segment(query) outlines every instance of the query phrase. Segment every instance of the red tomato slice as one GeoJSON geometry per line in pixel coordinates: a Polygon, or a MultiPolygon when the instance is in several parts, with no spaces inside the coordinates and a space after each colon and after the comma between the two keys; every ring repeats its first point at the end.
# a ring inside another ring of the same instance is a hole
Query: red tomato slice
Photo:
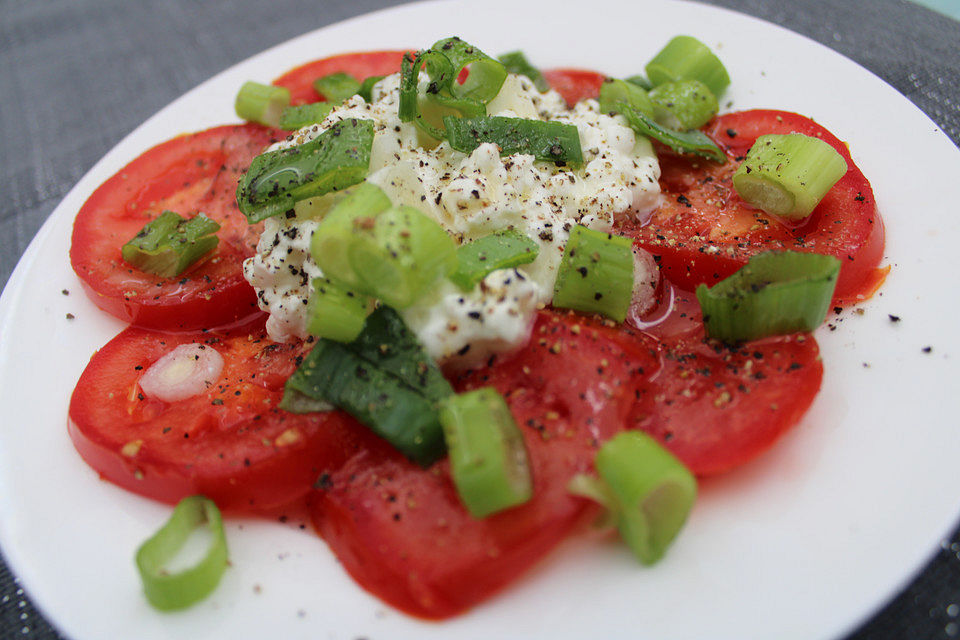
{"type": "Polygon", "coordinates": [[[222,126],[174,138],[147,151],[101,185],[83,205],[74,223],[70,254],[72,266],[94,302],[102,309],[123,320],[142,326],[170,330],[186,330],[227,324],[257,311],[255,293],[242,277],[242,261],[253,254],[263,225],[249,226],[237,207],[235,193],[238,180],[253,158],[278,137],[278,132],[255,124],[222,126]],[[202,212],[221,224],[218,248],[179,277],[162,278],[136,269],[122,260],[121,249],[145,224],[167,208],[187,217],[202,212]]]}
{"type": "Polygon", "coordinates": [[[726,151],[730,161],[723,165],[687,156],[680,156],[658,146],[658,152],[662,173],[660,184],[664,196],[661,206],[646,226],[637,230],[628,223],[622,231],[636,236],[641,245],[659,258],[663,273],[683,288],[693,290],[699,282],[711,285],[733,273],[757,253],[773,249],[807,251],[836,256],[843,262],[835,293],[835,300],[862,300],[870,296],[882,281],[888,269],[877,269],[884,250],[884,231],[870,184],[853,162],[846,145],[812,120],[792,113],[766,110],[754,110],[718,116],[705,130],[726,151]],[[731,181],[732,175],[758,135],[793,132],[818,137],[832,145],[847,161],[848,171],[827,194],[809,218],[800,227],[790,228],[763,212],[747,206],[734,191],[731,181]]]}
{"type": "Polygon", "coordinates": [[[606,77],[605,75],[593,71],[572,69],[553,69],[541,71],[552,88],[560,93],[567,103],[571,107],[581,100],[589,98],[597,98],[601,87],[606,77]]]}
{"type": "Polygon", "coordinates": [[[445,618],[471,607],[516,578],[547,553],[593,511],[586,501],[569,495],[565,487],[574,473],[590,470],[597,446],[623,428],[633,401],[636,381],[657,367],[655,342],[642,336],[628,334],[576,316],[543,311],[538,319],[530,345],[503,363],[470,375],[456,384],[460,389],[493,386],[504,394],[523,433],[532,463],[535,493],[531,502],[482,520],[473,519],[461,506],[444,461],[425,471],[407,461],[390,447],[370,435],[364,451],[324,475],[313,506],[314,524],[352,576],[368,591],[410,614],[427,618],[445,618]]]}
{"type": "Polygon", "coordinates": [[[130,491],[171,504],[192,494],[204,494],[227,511],[259,511],[286,504],[305,495],[323,467],[339,463],[353,448],[355,429],[341,413],[294,415],[277,408],[286,378],[294,371],[305,346],[274,344],[265,335],[262,315],[249,324],[232,330],[169,334],[128,327],[93,356],[73,392],[69,412],[69,433],[80,455],[104,478],[130,491]],[[225,362],[220,378],[203,393],[174,403],[147,397],[139,387],[139,380],[154,362],[180,344],[201,343],[219,351],[225,362]]]}
{"type": "Polygon", "coordinates": [[[404,51],[378,51],[370,52],[343,54],[314,61],[292,69],[273,81],[274,85],[285,87],[291,91],[291,105],[300,105],[324,100],[313,89],[313,82],[320,77],[339,72],[346,73],[361,81],[367,77],[387,75],[399,72],[404,51]]]}
{"type": "Polygon", "coordinates": [[[749,342],[738,348],[730,348],[705,338],[699,305],[692,294],[677,291],[672,312],[664,322],[648,330],[661,345],[662,368],[648,383],[637,390],[637,402],[631,413],[632,425],[655,437],[699,476],[721,473],[746,462],[763,452],[800,420],[813,401],[820,387],[823,369],[818,346],[812,335],[803,333],[749,342]]]}

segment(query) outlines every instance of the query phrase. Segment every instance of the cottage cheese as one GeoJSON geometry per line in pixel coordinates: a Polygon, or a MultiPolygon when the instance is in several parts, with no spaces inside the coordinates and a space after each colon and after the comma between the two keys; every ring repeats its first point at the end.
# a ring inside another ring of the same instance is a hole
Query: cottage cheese
{"type": "MultiPolygon", "coordinates": [[[[488,106],[488,114],[565,122],[578,128],[585,165],[573,170],[519,154],[501,158],[495,144],[483,144],[468,155],[424,139],[413,124],[400,122],[397,111],[399,96],[399,75],[393,75],[375,85],[372,104],[355,95],[330,113],[322,123],[302,129],[273,148],[280,148],[307,143],[335,123],[350,118],[370,119],[376,125],[368,181],[380,186],[395,204],[413,205],[438,222],[462,243],[510,226],[528,235],[540,245],[538,260],[519,269],[492,273],[473,291],[465,294],[445,281],[425,299],[401,313],[434,358],[469,365],[483,360],[491,353],[513,349],[526,343],[537,305],[549,303],[569,229],[576,223],[607,232],[620,216],[647,217],[659,203],[659,166],[649,141],[637,137],[621,117],[601,114],[596,100],[585,100],[569,110],[557,92],[538,93],[526,77],[510,75],[496,98],[488,106]]],[[[294,218],[268,218],[255,256],[244,263],[245,277],[257,289],[260,307],[271,314],[266,330],[277,341],[306,336],[306,311],[311,279],[321,275],[309,252],[310,239],[319,222],[315,220],[331,206],[334,197],[326,196],[298,204],[294,218]]],[[[637,260],[644,281],[657,283],[656,267],[649,261],[637,260]]]]}

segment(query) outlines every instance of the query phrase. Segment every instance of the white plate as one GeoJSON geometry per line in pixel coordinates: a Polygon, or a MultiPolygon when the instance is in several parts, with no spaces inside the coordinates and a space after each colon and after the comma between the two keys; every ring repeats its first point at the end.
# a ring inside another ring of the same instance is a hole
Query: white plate
{"type": "Polygon", "coordinates": [[[867,616],[917,571],[960,513],[960,428],[960,387],[950,360],[958,354],[957,299],[944,296],[938,279],[952,275],[960,224],[954,204],[960,200],[960,151],[908,100],[854,63],[805,38],[740,14],[693,4],[648,0],[530,3],[468,0],[405,6],[342,23],[298,38],[229,69],[168,106],[120,143],[69,193],[33,241],[0,299],[0,540],[8,561],[47,616],[71,638],[379,638],[602,637],[628,633],[634,638],[819,638],[839,636],[867,616]],[[871,180],[887,226],[887,262],[894,267],[880,295],[862,306],[863,316],[845,310],[836,331],[818,331],[826,371],[822,391],[805,419],[769,453],[734,473],[706,483],[687,527],[664,562],[642,570],[619,545],[581,539],[565,545],[521,581],[465,616],[440,624],[424,624],[396,612],[356,587],[317,537],[296,527],[255,521],[229,524],[233,566],[212,598],[183,614],[158,614],[145,605],[132,562],[133,549],[166,518],[169,509],[101,482],[74,452],[65,430],[68,395],[90,355],[123,327],[86,301],[67,257],[72,216],[99,183],[144,150],[175,134],[235,120],[231,107],[236,90],[247,79],[269,80],[298,63],[344,51],[423,46],[454,32],[492,53],[520,47],[541,66],[581,66],[623,76],[636,71],[675,33],[691,33],[716,48],[734,80],[727,98],[738,108],[772,106],[811,115],[849,143],[855,160],[871,180]]]}

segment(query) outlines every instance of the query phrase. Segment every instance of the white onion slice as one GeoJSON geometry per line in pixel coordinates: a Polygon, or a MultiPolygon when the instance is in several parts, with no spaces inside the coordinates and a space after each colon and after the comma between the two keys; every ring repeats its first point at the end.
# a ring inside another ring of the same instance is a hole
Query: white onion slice
{"type": "Polygon", "coordinates": [[[141,387],[146,396],[168,402],[172,402],[192,397],[201,393],[218,380],[224,365],[223,357],[214,349],[207,345],[193,343],[180,345],[160,358],[145,372],[140,381],[141,387]]]}

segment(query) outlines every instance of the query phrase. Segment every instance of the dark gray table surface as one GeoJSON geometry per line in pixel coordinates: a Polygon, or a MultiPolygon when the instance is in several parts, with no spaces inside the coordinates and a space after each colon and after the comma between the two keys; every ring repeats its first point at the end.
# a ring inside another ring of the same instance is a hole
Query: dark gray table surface
{"type": "MultiPolygon", "coordinates": [[[[32,237],[63,196],[95,162],[141,122],[187,90],[238,61],[301,33],[380,8],[402,3],[397,0],[355,0],[351,2],[293,0],[217,2],[186,0],[159,2],[40,0],[31,2],[0,0],[0,267],[0,284],[5,284],[32,237]]],[[[710,4],[727,7],[773,22],[814,39],[860,63],[895,87],[928,114],[955,143],[960,143],[960,23],[902,0],[708,0],[710,4]]],[[[848,640],[938,639],[960,637],[960,531],[954,531],[913,583],[848,640]]],[[[48,639],[60,637],[38,612],[0,559],[0,640],[17,638],[48,639]]],[[[884,134],[895,144],[896,122],[884,134]]]]}

